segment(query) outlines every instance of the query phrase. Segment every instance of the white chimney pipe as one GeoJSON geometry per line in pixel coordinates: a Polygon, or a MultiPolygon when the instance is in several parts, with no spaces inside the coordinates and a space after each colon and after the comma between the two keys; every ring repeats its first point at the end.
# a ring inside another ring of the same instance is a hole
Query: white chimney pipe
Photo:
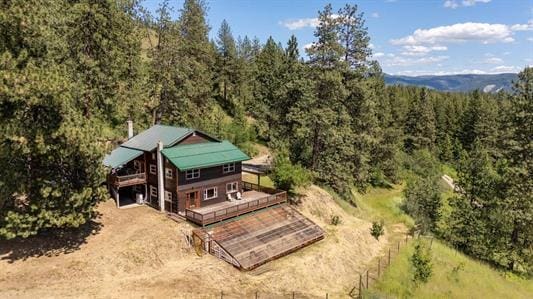
{"type": "Polygon", "coordinates": [[[164,166],[163,159],[161,151],[163,150],[163,144],[160,140],[158,143],[157,150],[157,166],[158,188],[158,196],[159,202],[160,212],[164,212],[164,190],[165,192],[164,185],[164,166]]]}
{"type": "Polygon", "coordinates": [[[127,121],[128,131],[128,139],[131,139],[132,138],[134,134],[133,133],[133,121],[129,120],[127,121]]]}

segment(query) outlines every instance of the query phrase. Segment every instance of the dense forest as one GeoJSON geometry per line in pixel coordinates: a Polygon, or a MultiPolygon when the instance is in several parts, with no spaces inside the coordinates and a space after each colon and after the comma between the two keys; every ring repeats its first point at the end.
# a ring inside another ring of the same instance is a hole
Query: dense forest
{"type": "Polygon", "coordinates": [[[136,0],[56,0],[2,1],[0,6],[0,237],[27,237],[46,229],[80,226],[93,216],[95,205],[107,197],[103,183],[105,174],[101,161],[105,153],[124,137],[126,120],[133,119],[138,131],[156,123],[197,128],[229,140],[252,154],[256,142],[267,144],[280,158],[275,160],[299,175],[302,171],[316,183],[330,188],[348,201],[353,191],[362,192],[371,187],[407,182],[404,207],[416,220],[418,230],[436,235],[462,251],[510,270],[532,274],[533,267],[533,69],[527,68],[522,71],[511,93],[444,93],[414,87],[386,86],[379,64],[371,59],[370,40],[363,15],[354,4],[336,10],[329,4],[319,12],[315,40],[303,59],[296,36],[282,42],[269,38],[265,42],[250,36],[234,37],[228,21],[221,22],[214,40],[210,40],[205,5],[201,0],[186,0],[176,20],[171,17],[174,8],[165,0],[155,13],[149,13],[136,0]],[[457,170],[457,193],[445,202],[437,187],[444,166],[457,170]]]}

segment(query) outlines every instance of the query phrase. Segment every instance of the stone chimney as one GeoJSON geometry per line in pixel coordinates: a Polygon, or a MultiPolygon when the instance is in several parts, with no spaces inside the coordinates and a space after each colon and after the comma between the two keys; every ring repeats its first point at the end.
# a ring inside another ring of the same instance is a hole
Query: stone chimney
{"type": "Polygon", "coordinates": [[[134,136],[133,129],[133,121],[129,120],[127,121],[128,133],[128,139],[130,139],[134,136]]]}

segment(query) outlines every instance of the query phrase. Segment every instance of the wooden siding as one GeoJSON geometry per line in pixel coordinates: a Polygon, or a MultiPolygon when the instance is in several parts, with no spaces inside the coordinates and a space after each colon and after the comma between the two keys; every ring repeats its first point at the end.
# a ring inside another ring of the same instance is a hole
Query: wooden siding
{"type": "Polygon", "coordinates": [[[186,193],[194,191],[199,191],[200,201],[199,207],[210,205],[222,202],[227,200],[226,189],[226,183],[238,182],[238,189],[242,194],[242,177],[240,173],[231,176],[227,176],[214,179],[210,181],[204,181],[193,184],[182,185],[178,186],[178,202],[179,212],[184,213],[185,209],[186,193]],[[214,188],[212,187],[217,187],[217,197],[209,200],[204,200],[203,195],[205,189],[214,188]]]}
{"type": "Polygon", "coordinates": [[[222,165],[200,169],[200,177],[196,179],[186,179],[186,171],[179,171],[178,175],[178,179],[181,185],[195,183],[199,182],[213,179],[228,176],[230,176],[241,173],[241,162],[235,162],[235,171],[227,173],[223,173],[223,167],[222,165]]]}
{"type": "Polygon", "coordinates": [[[193,144],[200,143],[211,142],[215,141],[215,140],[208,136],[204,134],[197,132],[195,133],[197,134],[190,134],[190,135],[179,142],[177,144],[181,145],[184,144],[193,144]]]}

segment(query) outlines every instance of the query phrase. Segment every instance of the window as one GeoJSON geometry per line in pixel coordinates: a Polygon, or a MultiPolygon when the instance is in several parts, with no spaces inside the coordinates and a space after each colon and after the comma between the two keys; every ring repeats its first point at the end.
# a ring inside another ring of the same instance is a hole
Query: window
{"type": "Polygon", "coordinates": [[[209,188],[204,190],[204,200],[208,200],[210,199],[217,198],[218,196],[217,191],[217,187],[212,187],[214,188],[209,188]]]}
{"type": "Polygon", "coordinates": [[[151,153],[152,160],[156,160],[156,153],[151,153]]]}
{"type": "Polygon", "coordinates": [[[225,173],[234,172],[235,170],[235,163],[231,163],[227,164],[224,164],[223,167],[223,173],[225,173]]]}
{"type": "Polygon", "coordinates": [[[137,170],[141,170],[140,168],[142,167],[140,166],[141,164],[139,160],[134,160],[134,169],[137,170]]]}
{"type": "Polygon", "coordinates": [[[150,197],[153,198],[157,198],[157,188],[151,185],[150,186],[150,197]]]}
{"type": "Polygon", "coordinates": [[[226,193],[233,193],[238,191],[238,183],[236,182],[230,182],[232,183],[227,183],[226,186],[226,193]]]}
{"type": "Polygon", "coordinates": [[[152,164],[151,163],[149,167],[150,169],[150,174],[155,174],[153,175],[157,174],[156,171],[157,173],[156,169],[157,171],[156,165],[152,164]]]}
{"type": "Polygon", "coordinates": [[[172,169],[168,168],[165,168],[165,177],[168,179],[172,179],[173,177],[173,173],[172,169]]]}
{"type": "Polygon", "coordinates": [[[186,178],[187,180],[199,178],[200,176],[200,169],[191,169],[186,171],[186,178]]]}
{"type": "Polygon", "coordinates": [[[173,194],[171,192],[165,191],[165,201],[172,202],[173,194]]]}

